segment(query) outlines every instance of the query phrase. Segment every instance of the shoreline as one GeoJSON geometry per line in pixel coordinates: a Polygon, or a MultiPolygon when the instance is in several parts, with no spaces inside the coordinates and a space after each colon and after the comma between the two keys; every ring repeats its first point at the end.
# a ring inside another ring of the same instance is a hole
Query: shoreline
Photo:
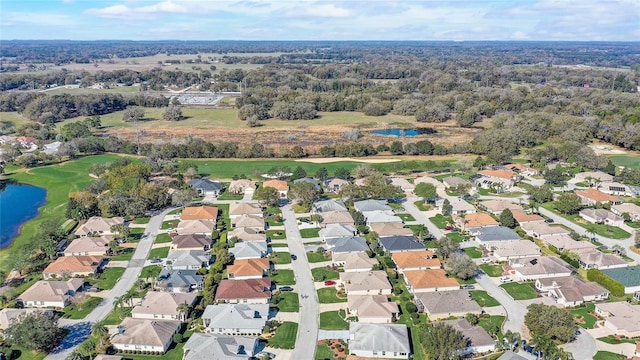
{"type": "MultiPolygon", "coordinates": [[[[12,183],[8,185],[14,185],[19,184],[31,186],[39,188],[45,190],[45,196],[42,202],[36,209],[36,213],[32,216],[26,219],[21,221],[13,238],[9,239],[8,244],[4,245],[0,245],[0,252],[8,249],[12,247],[15,241],[20,235],[24,226],[29,222],[38,218],[41,214],[41,210],[48,202],[47,198],[49,193],[47,189],[43,187],[31,184],[28,184],[23,182],[19,182],[11,181],[12,183]]],[[[6,181],[9,179],[0,180],[1,181],[6,181]]]]}

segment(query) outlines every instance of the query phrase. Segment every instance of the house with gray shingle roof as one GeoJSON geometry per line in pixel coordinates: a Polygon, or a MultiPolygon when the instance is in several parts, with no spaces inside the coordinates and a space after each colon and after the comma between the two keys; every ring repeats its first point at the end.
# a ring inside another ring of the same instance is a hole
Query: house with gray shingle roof
{"type": "Polygon", "coordinates": [[[175,270],[163,269],[159,275],[158,278],[157,286],[160,290],[165,291],[183,293],[200,290],[203,288],[204,276],[199,274],[196,270],[175,270]]]}
{"type": "Polygon", "coordinates": [[[324,228],[319,231],[319,236],[324,240],[338,238],[355,236],[357,232],[356,228],[352,225],[346,224],[329,224],[324,228]]]}
{"type": "Polygon", "coordinates": [[[313,212],[320,213],[332,211],[349,211],[345,205],[341,200],[330,199],[328,200],[318,201],[314,203],[313,208],[313,212]]]}
{"type": "Polygon", "coordinates": [[[257,336],[261,334],[268,318],[269,314],[269,304],[215,304],[207,306],[202,316],[205,332],[209,333],[233,335],[253,335],[257,336]]]}
{"type": "Polygon", "coordinates": [[[255,337],[234,336],[219,334],[211,334],[193,333],[185,344],[183,348],[184,353],[183,360],[209,360],[214,359],[237,360],[246,360],[253,359],[258,351],[259,338],[255,337]]]}
{"type": "Polygon", "coordinates": [[[520,240],[520,236],[516,232],[509,228],[501,226],[493,226],[491,227],[486,227],[477,229],[475,235],[476,241],[483,245],[489,243],[499,241],[520,240]]]}
{"type": "Polygon", "coordinates": [[[364,252],[370,249],[365,239],[361,237],[355,236],[351,236],[353,237],[348,237],[329,239],[326,241],[328,249],[334,254],[339,253],[360,252],[364,252]]]}
{"type": "Polygon", "coordinates": [[[200,195],[205,195],[209,194],[213,195],[217,197],[223,189],[223,186],[219,182],[213,181],[206,179],[193,179],[186,182],[192,188],[200,195]]]}
{"type": "Polygon", "coordinates": [[[495,352],[495,341],[483,327],[471,325],[464,317],[463,319],[451,320],[444,320],[442,322],[451,326],[462,333],[468,340],[467,348],[460,352],[463,354],[473,354],[491,352],[495,352]]]}
{"type": "Polygon", "coordinates": [[[601,270],[605,275],[621,283],[625,286],[625,293],[631,293],[635,292],[640,291],[640,266],[632,266],[628,267],[609,269],[601,270]]]}
{"type": "Polygon", "coordinates": [[[408,330],[406,325],[398,324],[372,324],[356,322],[351,322],[349,326],[349,338],[348,342],[349,352],[355,355],[369,358],[400,359],[408,359],[411,352],[408,330]]]}
{"type": "Polygon", "coordinates": [[[424,312],[428,315],[429,319],[433,320],[446,319],[452,316],[459,317],[465,316],[469,312],[477,315],[481,315],[482,309],[477,302],[472,299],[470,293],[466,290],[452,290],[450,291],[424,292],[415,294],[415,300],[419,311],[424,312]]]}
{"type": "Polygon", "coordinates": [[[202,250],[177,250],[175,251],[170,251],[167,258],[167,263],[171,262],[171,269],[187,270],[189,269],[193,270],[197,270],[201,268],[208,268],[210,264],[211,257],[209,253],[202,250]]]}
{"type": "Polygon", "coordinates": [[[424,244],[420,243],[415,236],[411,235],[409,236],[404,235],[400,236],[388,236],[379,238],[379,242],[383,249],[388,252],[392,253],[396,252],[417,251],[424,251],[425,249],[424,244]]]}
{"type": "Polygon", "coordinates": [[[377,200],[370,199],[366,200],[358,201],[354,202],[354,208],[358,211],[362,213],[369,211],[390,211],[393,209],[388,205],[386,200],[377,200]]]}
{"type": "Polygon", "coordinates": [[[194,305],[197,295],[195,292],[189,293],[177,293],[154,291],[149,291],[142,299],[141,303],[133,308],[131,312],[131,317],[141,319],[150,319],[173,320],[186,321],[188,314],[178,311],[178,306],[184,303],[190,305],[194,305]]]}
{"type": "Polygon", "coordinates": [[[250,242],[237,242],[233,247],[229,249],[229,252],[234,255],[234,259],[240,260],[241,259],[249,259],[260,258],[266,256],[268,251],[268,245],[266,241],[252,241],[250,242]]]}

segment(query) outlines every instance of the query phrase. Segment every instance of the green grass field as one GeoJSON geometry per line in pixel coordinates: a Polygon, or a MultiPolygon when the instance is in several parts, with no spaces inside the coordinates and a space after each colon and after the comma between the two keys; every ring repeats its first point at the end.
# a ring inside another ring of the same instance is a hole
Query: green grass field
{"type": "Polygon", "coordinates": [[[266,233],[267,236],[273,240],[286,239],[286,232],[283,230],[267,230],[266,233]]]}
{"type": "MultiPolygon", "coordinates": [[[[485,317],[481,317],[479,321],[478,325],[482,327],[489,332],[495,331],[495,329],[498,329],[498,333],[501,334],[501,327],[503,323],[505,320],[505,316],[497,315],[493,316],[491,316],[487,318],[485,317]]],[[[502,339],[502,336],[497,337],[502,339]]]]}
{"type": "Polygon", "coordinates": [[[612,155],[606,156],[617,166],[621,166],[633,168],[640,168],[640,156],[636,154],[627,154],[625,155],[612,155]]]}
{"type": "Polygon", "coordinates": [[[282,292],[280,295],[281,300],[277,304],[279,311],[284,312],[299,312],[299,300],[298,293],[292,292],[282,292]]]}
{"type": "Polygon", "coordinates": [[[537,297],[537,291],[533,288],[531,283],[525,283],[521,284],[519,283],[513,282],[501,285],[500,286],[515,300],[526,300],[533,299],[537,297]]]}
{"type": "Polygon", "coordinates": [[[314,238],[319,236],[319,234],[320,228],[309,228],[307,229],[302,229],[300,230],[300,234],[302,238],[314,238]]]}
{"type": "Polygon", "coordinates": [[[125,268],[117,267],[111,268],[106,268],[101,275],[99,279],[88,279],[87,282],[100,288],[105,290],[112,289],[115,285],[119,278],[124,274],[125,268]]]}
{"type": "Polygon", "coordinates": [[[292,285],[296,284],[294,275],[293,270],[283,269],[279,270],[275,270],[274,273],[270,277],[272,281],[281,286],[284,285],[292,285]]]}
{"type": "Polygon", "coordinates": [[[344,330],[348,329],[349,325],[340,315],[338,311],[329,311],[320,313],[319,318],[319,325],[320,329],[327,330],[344,330]]]}
{"type": "Polygon", "coordinates": [[[500,305],[500,303],[488,294],[486,291],[482,290],[473,290],[469,292],[471,296],[480,306],[485,307],[489,307],[496,306],[500,305]]]}
{"type": "Polygon", "coordinates": [[[604,351],[598,351],[595,355],[593,359],[594,360],[623,360],[627,358],[623,355],[617,354],[612,352],[604,351]]]}
{"type": "Polygon", "coordinates": [[[297,323],[285,321],[277,328],[274,336],[268,340],[269,346],[277,348],[290,349],[294,347],[297,334],[298,327],[297,323]]]}
{"type": "Polygon", "coordinates": [[[450,217],[445,217],[439,214],[435,216],[428,219],[440,229],[443,229],[452,221],[450,217]]]}
{"type": "Polygon", "coordinates": [[[158,235],[155,240],[155,243],[168,243],[172,241],[172,239],[169,234],[164,233],[158,235]]]}
{"type": "Polygon", "coordinates": [[[291,263],[291,256],[289,252],[273,252],[270,258],[272,263],[275,265],[283,264],[287,264],[291,263]]]}
{"type": "Polygon", "coordinates": [[[312,263],[323,262],[332,260],[331,259],[331,258],[324,255],[325,254],[318,253],[314,251],[315,252],[307,252],[307,257],[309,262],[312,263]]]}
{"type": "Polygon", "coordinates": [[[337,295],[337,290],[333,287],[329,287],[327,288],[322,288],[317,290],[318,295],[319,303],[323,304],[334,303],[346,302],[347,300],[346,296],[343,298],[338,298],[337,295]]]}
{"type": "Polygon", "coordinates": [[[143,268],[140,274],[139,278],[142,279],[153,278],[157,277],[160,273],[162,269],[162,267],[155,265],[151,265],[143,268]]]}
{"type": "Polygon", "coordinates": [[[79,304],[67,306],[64,310],[64,317],[71,319],[82,319],[85,317],[99,305],[103,298],[95,297],[88,297],[85,301],[79,304]]]}
{"type": "Polygon", "coordinates": [[[132,248],[121,248],[118,254],[116,255],[111,256],[109,259],[113,261],[124,261],[131,260],[132,257],[136,249],[132,248]]]}
{"type": "Polygon", "coordinates": [[[316,281],[323,281],[327,280],[338,279],[339,275],[338,271],[333,270],[322,267],[321,268],[317,268],[311,269],[312,276],[315,282],[316,281]]]}
{"type": "Polygon", "coordinates": [[[577,214],[570,215],[562,214],[555,210],[553,203],[545,203],[541,205],[546,209],[552,211],[560,216],[561,216],[582,227],[595,234],[613,239],[625,239],[631,236],[628,232],[618,227],[604,224],[598,224],[590,223],[583,219],[577,214]]]}
{"type": "Polygon", "coordinates": [[[481,251],[476,248],[465,248],[464,251],[468,256],[474,259],[477,258],[481,258],[483,254],[481,251]]]}
{"type": "Polygon", "coordinates": [[[576,320],[576,323],[583,328],[590,329],[594,328],[597,318],[591,314],[595,310],[595,306],[592,302],[584,307],[570,310],[576,320]]]}
{"type": "Polygon", "coordinates": [[[502,266],[499,265],[481,264],[480,267],[488,276],[493,277],[498,277],[502,276],[503,272],[502,266]]]}
{"type": "Polygon", "coordinates": [[[152,249],[149,253],[148,259],[161,258],[166,258],[168,255],[169,251],[169,247],[162,247],[160,248],[152,249]]]}

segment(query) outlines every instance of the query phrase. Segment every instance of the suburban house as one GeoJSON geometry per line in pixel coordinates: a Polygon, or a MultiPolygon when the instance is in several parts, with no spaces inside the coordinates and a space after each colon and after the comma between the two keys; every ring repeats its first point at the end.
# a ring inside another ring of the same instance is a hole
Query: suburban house
{"type": "Polygon", "coordinates": [[[110,242],[114,240],[114,236],[104,235],[97,237],[84,237],[73,240],[66,248],[63,253],[64,256],[91,256],[102,257],[111,251],[109,245],[110,242]]]}
{"type": "Polygon", "coordinates": [[[246,179],[240,179],[238,180],[231,181],[229,187],[228,191],[233,194],[247,194],[251,195],[256,189],[256,182],[246,179]]]}
{"type": "Polygon", "coordinates": [[[602,182],[597,185],[597,189],[607,194],[622,196],[634,196],[638,195],[638,189],[618,182],[602,182]]]}
{"type": "Polygon", "coordinates": [[[268,251],[268,244],[264,241],[254,241],[250,242],[239,242],[234,245],[234,247],[230,248],[229,251],[233,255],[235,260],[250,259],[260,258],[266,256],[268,251]]]}
{"type": "Polygon", "coordinates": [[[422,250],[420,251],[400,252],[392,253],[391,256],[396,265],[397,271],[402,274],[405,271],[417,270],[438,269],[442,268],[439,260],[431,250],[422,250]]]}
{"type": "Polygon", "coordinates": [[[494,188],[498,188],[500,190],[505,190],[509,189],[514,186],[516,182],[521,180],[522,177],[518,174],[510,170],[502,169],[492,170],[488,169],[479,171],[474,180],[474,184],[479,187],[486,189],[494,188]]]}
{"type": "Polygon", "coordinates": [[[186,270],[197,270],[201,268],[209,268],[211,256],[208,251],[206,252],[202,250],[178,250],[176,251],[169,251],[167,259],[167,266],[169,266],[173,269],[186,270]]]}
{"type": "Polygon", "coordinates": [[[455,224],[459,227],[464,231],[472,231],[476,228],[495,226],[497,226],[500,224],[492,217],[486,213],[474,213],[461,216],[453,216],[455,224]]]}
{"type": "Polygon", "coordinates": [[[575,190],[575,194],[581,199],[581,204],[589,206],[594,206],[600,204],[605,204],[609,203],[613,205],[621,203],[621,201],[618,197],[604,193],[604,192],[597,190],[593,188],[589,188],[585,190],[575,190]]]}
{"type": "Polygon", "coordinates": [[[594,282],[585,282],[575,276],[569,276],[567,277],[560,277],[537,279],[535,285],[537,290],[555,299],[557,303],[566,306],[576,306],[585,302],[605,300],[609,298],[609,292],[605,288],[594,282]]]}
{"type": "Polygon", "coordinates": [[[214,221],[217,220],[219,212],[217,207],[211,206],[196,206],[194,207],[185,207],[182,211],[180,217],[181,220],[210,220],[214,221]]]}
{"type": "Polygon", "coordinates": [[[595,250],[596,246],[588,241],[578,241],[574,240],[567,234],[561,234],[557,235],[553,235],[547,236],[542,239],[545,244],[549,246],[553,246],[561,252],[566,250],[569,251],[574,252],[586,250],[595,250]]]}
{"type": "Polygon", "coordinates": [[[341,200],[330,199],[326,200],[318,201],[313,204],[312,212],[317,213],[323,213],[333,211],[349,211],[345,205],[341,200]]]}
{"type": "Polygon", "coordinates": [[[242,228],[237,228],[233,230],[228,232],[228,239],[236,238],[240,241],[252,242],[253,241],[267,241],[267,236],[264,230],[257,230],[254,228],[244,227],[242,228]]]}
{"type": "Polygon", "coordinates": [[[569,235],[570,231],[560,226],[551,226],[544,222],[533,222],[531,223],[525,223],[520,225],[521,229],[525,231],[526,234],[530,236],[539,238],[543,240],[547,238],[552,236],[565,235],[569,235]]]}
{"type": "Polygon", "coordinates": [[[325,181],[325,185],[328,192],[336,193],[337,192],[341,190],[344,186],[349,184],[350,183],[346,180],[337,178],[332,178],[334,179],[329,179],[325,181]]]}
{"type": "Polygon", "coordinates": [[[60,257],[46,267],[43,272],[43,277],[45,280],[52,279],[62,279],[66,277],[83,277],[95,274],[102,266],[102,256],[63,256],[65,257],[60,257]]]}
{"type": "Polygon", "coordinates": [[[245,279],[258,279],[266,276],[268,271],[270,268],[270,263],[268,259],[264,258],[259,258],[255,259],[244,259],[234,260],[233,264],[227,266],[228,279],[244,280],[245,279]]]}
{"type": "Polygon", "coordinates": [[[212,242],[212,238],[206,235],[192,234],[187,235],[177,235],[172,238],[172,241],[170,246],[170,250],[201,250],[206,251],[210,250],[212,242]]]}
{"type": "Polygon", "coordinates": [[[323,228],[319,232],[319,236],[325,241],[332,239],[346,237],[351,237],[356,236],[357,232],[356,228],[352,225],[346,224],[330,224],[323,228]]]}
{"type": "Polygon", "coordinates": [[[175,270],[163,269],[159,275],[156,287],[162,291],[184,293],[200,290],[203,288],[204,276],[199,274],[197,270],[175,270]]]}
{"type": "Polygon", "coordinates": [[[504,166],[504,167],[509,170],[525,176],[533,176],[538,174],[538,170],[524,164],[508,164],[504,166]]]}
{"type": "Polygon", "coordinates": [[[522,206],[507,200],[499,199],[501,200],[487,200],[479,202],[478,207],[483,210],[491,214],[498,216],[505,210],[508,209],[512,211],[517,210],[523,210],[522,206]]]}
{"type": "Polygon", "coordinates": [[[203,323],[205,327],[205,332],[217,334],[238,335],[250,335],[257,336],[261,335],[269,315],[269,304],[216,304],[207,306],[202,316],[203,323]]]}
{"type": "Polygon", "coordinates": [[[330,212],[319,213],[322,219],[319,225],[322,228],[324,228],[331,224],[341,224],[355,226],[354,219],[348,211],[328,211],[330,212]]]}
{"type": "Polygon", "coordinates": [[[80,225],[74,234],[81,237],[87,236],[114,235],[111,231],[112,225],[125,224],[124,218],[120,217],[107,218],[95,216],[88,218],[84,224],[80,225]]]}
{"type": "Polygon", "coordinates": [[[363,252],[371,249],[364,238],[358,236],[348,237],[339,238],[327,239],[326,243],[328,249],[333,255],[342,253],[363,252]]]}
{"type": "Polygon", "coordinates": [[[575,269],[559,258],[551,256],[539,256],[541,257],[529,258],[519,258],[510,260],[510,264],[515,274],[515,278],[519,281],[525,281],[546,278],[563,277],[570,276],[575,269]]]}
{"type": "Polygon", "coordinates": [[[178,311],[178,307],[182,304],[186,304],[193,306],[197,298],[197,293],[177,293],[153,291],[149,291],[144,296],[140,304],[134,307],[131,311],[131,317],[138,319],[151,319],[174,320],[185,322],[188,316],[188,311],[178,311]]]}
{"type": "Polygon", "coordinates": [[[427,270],[414,270],[404,271],[405,282],[409,291],[414,295],[418,293],[425,292],[448,291],[461,289],[459,283],[452,277],[448,277],[444,269],[429,269],[427,270]]]}
{"type": "Polygon", "coordinates": [[[443,183],[432,177],[426,172],[416,174],[417,177],[413,181],[415,186],[416,186],[421,183],[427,183],[435,186],[437,190],[438,189],[442,189],[441,190],[445,189],[445,187],[443,183]]]}
{"type": "Polygon", "coordinates": [[[393,209],[388,205],[386,200],[380,200],[368,199],[354,202],[354,207],[358,212],[364,213],[370,211],[390,211],[393,209]]]}
{"type": "Polygon", "coordinates": [[[64,281],[38,281],[21,294],[18,299],[21,301],[24,307],[50,307],[63,308],[72,303],[74,295],[83,288],[84,280],[75,278],[64,281]]]}
{"type": "Polygon", "coordinates": [[[609,329],[617,335],[632,338],[640,336],[640,314],[640,305],[632,305],[627,302],[612,302],[610,303],[602,303],[596,304],[595,311],[600,316],[605,318],[604,326],[609,329]]]}
{"type": "Polygon", "coordinates": [[[372,324],[361,322],[349,322],[349,335],[348,344],[349,352],[354,355],[369,358],[398,359],[408,359],[411,352],[408,330],[406,325],[398,324],[372,324]]]}
{"type": "Polygon", "coordinates": [[[306,177],[298,179],[297,179],[293,181],[294,184],[303,183],[307,183],[311,185],[319,192],[321,192],[322,188],[319,181],[317,179],[306,177]]]}
{"type": "Polygon", "coordinates": [[[518,224],[522,224],[534,222],[543,222],[544,218],[541,216],[537,214],[529,214],[522,210],[516,210],[511,210],[514,218],[518,223],[518,224]]]}
{"type": "Polygon", "coordinates": [[[606,269],[620,268],[629,266],[628,262],[616,255],[604,253],[596,249],[589,250],[577,251],[580,266],[586,269],[590,269],[592,268],[601,270],[606,269]]]}
{"type": "Polygon", "coordinates": [[[404,224],[400,222],[380,222],[370,224],[371,231],[375,232],[379,237],[394,236],[413,236],[413,232],[411,229],[404,227],[404,224]]]}
{"type": "Polygon", "coordinates": [[[177,224],[176,230],[179,235],[188,235],[193,234],[206,235],[210,236],[212,232],[216,227],[216,221],[208,220],[182,220],[177,224]]]}
{"type": "Polygon", "coordinates": [[[588,208],[586,209],[582,209],[579,213],[580,217],[587,221],[592,223],[605,224],[615,226],[620,226],[624,225],[624,219],[620,216],[617,215],[612,212],[605,209],[592,209],[588,208]]]}
{"type": "Polygon", "coordinates": [[[415,185],[409,182],[407,179],[399,177],[391,177],[389,178],[390,182],[390,185],[395,186],[399,188],[404,192],[413,192],[415,188],[415,185]]]}
{"type": "Polygon", "coordinates": [[[493,245],[493,243],[501,241],[520,240],[520,236],[516,232],[509,228],[500,226],[495,226],[491,227],[478,228],[474,229],[475,240],[486,247],[493,245]]]}
{"type": "Polygon", "coordinates": [[[271,279],[267,277],[257,279],[231,280],[227,279],[221,280],[215,295],[215,300],[219,303],[238,303],[261,304],[268,304],[271,294],[271,279]]]}
{"type": "MultiPolygon", "coordinates": [[[[451,206],[451,214],[461,216],[459,215],[464,215],[471,214],[477,212],[477,209],[472,205],[466,201],[460,198],[456,197],[448,197],[449,202],[451,206]]],[[[436,201],[436,205],[440,210],[442,214],[442,208],[444,204],[444,199],[440,199],[436,201]]]]}
{"type": "Polygon", "coordinates": [[[258,352],[259,339],[255,337],[234,336],[219,334],[211,334],[193,333],[183,347],[184,355],[181,360],[225,359],[226,360],[248,360],[253,359],[258,352]]]}
{"type": "Polygon", "coordinates": [[[289,190],[289,187],[286,181],[274,179],[275,180],[270,180],[263,182],[262,186],[265,187],[271,187],[276,189],[279,193],[281,198],[286,198],[289,190]]]}
{"type": "Polygon", "coordinates": [[[229,203],[229,217],[232,222],[234,219],[243,215],[257,215],[262,216],[263,212],[262,207],[257,203],[235,202],[229,203]]]}
{"type": "Polygon", "coordinates": [[[0,310],[0,331],[6,329],[22,316],[37,313],[42,313],[48,316],[52,317],[54,314],[53,310],[49,309],[42,309],[28,308],[24,309],[12,308],[5,308],[0,310]]]}
{"type": "Polygon", "coordinates": [[[250,228],[259,231],[265,231],[265,222],[264,218],[261,213],[259,216],[254,214],[250,215],[246,214],[235,218],[231,221],[233,228],[250,228]]]}
{"type": "Polygon", "coordinates": [[[423,243],[419,242],[417,238],[413,235],[399,235],[397,236],[388,236],[379,238],[379,242],[384,251],[391,253],[406,252],[423,251],[425,248],[423,243]]]}
{"type": "Polygon", "coordinates": [[[370,211],[362,212],[366,220],[367,225],[371,226],[372,224],[379,223],[385,223],[392,222],[403,223],[403,220],[401,218],[394,214],[394,212],[390,210],[374,210],[370,211]]]}
{"type": "Polygon", "coordinates": [[[495,341],[488,333],[485,329],[480,326],[471,325],[466,319],[462,318],[463,319],[449,320],[443,320],[442,322],[451,326],[462,333],[462,335],[468,339],[468,343],[467,348],[461,351],[461,353],[466,355],[471,354],[476,354],[492,352],[496,351],[495,341]]]}
{"type": "Polygon", "coordinates": [[[591,185],[602,182],[608,182],[613,181],[614,176],[600,171],[595,171],[591,172],[584,172],[578,173],[574,175],[573,181],[577,182],[581,182],[586,184],[591,185]]]}
{"type": "Polygon", "coordinates": [[[497,360],[527,360],[527,358],[521,356],[514,352],[510,350],[508,350],[502,354],[497,360]]]}
{"type": "Polygon", "coordinates": [[[445,188],[467,187],[470,188],[473,186],[473,183],[469,180],[458,177],[453,176],[449,176],[442,179],[442,183],[443,183],[445,188]]]}
{"type": "Polygon", "coordinates": [[[640,266],[636,265],[637,266],[630,266],[610,269],[606,269],[602,270],[605,275],[623,284],[625,288],[625,293],[632,293],[640,291],[640,266]]]}
{"type": "Polygon", "coordinates": [[[631,221],[640,221],[640,206],[633,203],[621,203],[623,204],[611,205],[611,211],[615,214],[621,216],[626,213],[630,216],[631,221]]]}
{"type": "Polygon", "coordinates": [[[123,357],[115,355],[98,354],[92,359],[95,360],[123,360],[123,357]]]}
{"type": "Polygon", "coordinates": [[[371,258],[364,252],[347,252],[345,253],[341,253],[333,254],[332,259],[332,264],[339,267],[343,268],[344,272],[369,271],[373,269],[373,267],[379,264],[375,258],[371,258]]]}
{"type": "Polygon", "coordinates": [[[364,272],[344,272],[340,273],[340,280],[344,285],[346,295],[387,295],[391,294],[392,288],[385,271],[379,270],[372,270],[364,272]]]}
{"type": "Polygon", "coordinates": [[[115,349],[120,351],[129,350],[148,351],[160,353],[165,353],[173,341],[173,337],[180,329],[182,325],[182,321],[172,320],[160,320],[138,319],[127,317],[118,327],[118,333],[114,335],[110,338],[110,342],[115,349]]]}
{"type": "Polygon", "coordinates": [[[359,322],[368,323],[392,323],[392,319],[397,318],[400,311],[397,303],[390,301],[386,295],[348,295],[348,311],[350,315],[357,316],[359,322]]]}
{"type": "Polygon", "coordinates": [[[429,319],[434,320],[446,319],[452,317],[462,317],[469,313],[479,315],[482,313],[482,309],[477,302],[472,299],[470,293],[466,290],[452,290],[450,291],[444,291],[417,293],[415,296],[415,301],[419,311],[424,312],[428,315],[429,319]]]}
{"type": "Polygon", "coordinates": [[[206,179],[192,179],[186,182],[190,187],[196,191],[198,195],[204,196],[205,195],[210,195],[216,197],[222,192],[223,186],[219,182],[206,179]]]}
{"type": "Polygon", "coordinates": [[[511,259],[540,256],[541,250],[534,242],[526,240],[509,240],[507,241],[502,241],[491,243],[490,248],[493,252],[494,257],[499,261],[508,261],[511,259]]]}

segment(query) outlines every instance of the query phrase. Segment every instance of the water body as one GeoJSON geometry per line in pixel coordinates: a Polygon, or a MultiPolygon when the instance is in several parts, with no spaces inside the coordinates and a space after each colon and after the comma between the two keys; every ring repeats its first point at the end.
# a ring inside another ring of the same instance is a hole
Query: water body
{"type": "Polygon", "coordinates": [[[46,190],[39,187],[17,183],[0,183],[0,250],[10,246],[14,238],[18,235],[20,227],[26,222],[34,218],[39,214],[38,209],[46,203],[46,190]]]}
{"type": "Polygon", "coordinates": [[[429,128],[415,128],[411,129],[392,128],[390,129],[374,130],[370,132],[378,135],[394,136],[401,137],[409,137],[436,133],[436,130],[429,128]]]}

